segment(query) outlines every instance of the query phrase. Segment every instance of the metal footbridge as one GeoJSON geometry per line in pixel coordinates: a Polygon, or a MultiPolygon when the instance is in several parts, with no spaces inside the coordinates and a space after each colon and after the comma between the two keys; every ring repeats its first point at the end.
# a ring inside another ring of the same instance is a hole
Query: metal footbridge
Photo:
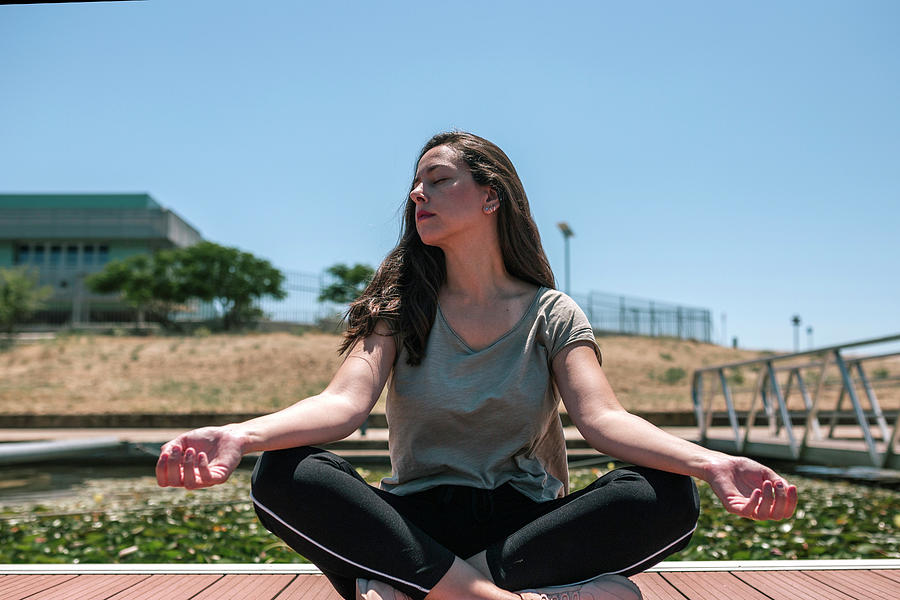
{"type": "Polygon", "coordinates": [[[880,469],[900,469],[900,419],[900,351],[864,353],[878,347],[897,346],[900,338],[899,334],[800,352],[778,355],[702,368],[693,372],[692,399],[699,429],[699,441],[704,446],[729,453],[839,467],[862,466],[880,469]],[[756,376],[745,377],[747,371],[756,376]],[[889,409],[882,409],[883,401],[889,409]]]}

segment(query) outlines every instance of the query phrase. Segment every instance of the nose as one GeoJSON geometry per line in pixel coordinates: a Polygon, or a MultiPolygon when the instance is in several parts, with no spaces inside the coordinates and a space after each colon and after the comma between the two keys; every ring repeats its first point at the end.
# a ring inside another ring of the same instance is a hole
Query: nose
{"type": "Polygon", "coordinates": [[[424,194],[423,190],[424,184],[420,183],[411,190],[409,196],[410,200],[417,204],[421,202],[427,202],[427,199],[424,194]]]}

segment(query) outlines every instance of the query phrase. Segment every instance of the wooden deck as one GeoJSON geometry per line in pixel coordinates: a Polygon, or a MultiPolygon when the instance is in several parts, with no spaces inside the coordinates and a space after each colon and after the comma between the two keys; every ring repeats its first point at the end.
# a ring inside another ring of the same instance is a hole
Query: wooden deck
{"type": "MultiPolygon", "coordinates": [[[[0,565],[0,600],[340,600],[326,578],[308,565],[0,565]]],[[[867,561],[754,561],[732,562],[666,562],[632,578],[642,591],[645,600],[900,600],[900,560],[867,561]]]]}

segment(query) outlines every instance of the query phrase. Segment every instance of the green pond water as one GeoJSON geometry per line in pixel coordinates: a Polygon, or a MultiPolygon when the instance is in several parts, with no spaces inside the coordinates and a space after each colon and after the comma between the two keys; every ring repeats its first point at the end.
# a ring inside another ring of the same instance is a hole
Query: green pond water
{"type": "MultiPolygon", "coordinates": [[[[250,468],[240,468],[226,484],[196,491],[157,487],[151,464],[135,466],[62,466],[4,467],[0,472],[0,563],[159,562],[304,562],[299,556],[259,525],[249,499],[250,468]]],[[[706,484],[700,482],[702,514],[690,546],[673,559],[689,560],[900,558],[900,486],[882,474],[880,479],[859,471],[856,475],[870,481],[862,483],[845,480],[846,473],[825,470],[816,477],[791,473],[788,478],[799,486],[800,501],[794,518],[780,522],[756,522],[727,514],[706,484]]],[[[572,487],[577,490],[610,468],[605,466],[572,470],[572,487]]],[[[359,469],[369,482],[377,482],[385,471],[359,469]]]]}

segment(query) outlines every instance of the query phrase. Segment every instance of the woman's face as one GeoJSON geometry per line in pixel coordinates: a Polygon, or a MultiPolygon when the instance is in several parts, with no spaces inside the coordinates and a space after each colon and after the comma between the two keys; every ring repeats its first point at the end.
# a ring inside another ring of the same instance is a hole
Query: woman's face
{"type": "Polygon", "coordinates": [[[443,246],[456,240],[460,243],[480,239],[483,227],[496,227],[494,220],[484,213],[484,207],[489,202],[495,201],[495,194],[490,187],[477,184],[464,161],[458,158],[456,151],[447,146],[438,146],[426,152],[419,161],[410,197],[416,206],[416,227],[422,241],[428,245],[443,246]]]}

